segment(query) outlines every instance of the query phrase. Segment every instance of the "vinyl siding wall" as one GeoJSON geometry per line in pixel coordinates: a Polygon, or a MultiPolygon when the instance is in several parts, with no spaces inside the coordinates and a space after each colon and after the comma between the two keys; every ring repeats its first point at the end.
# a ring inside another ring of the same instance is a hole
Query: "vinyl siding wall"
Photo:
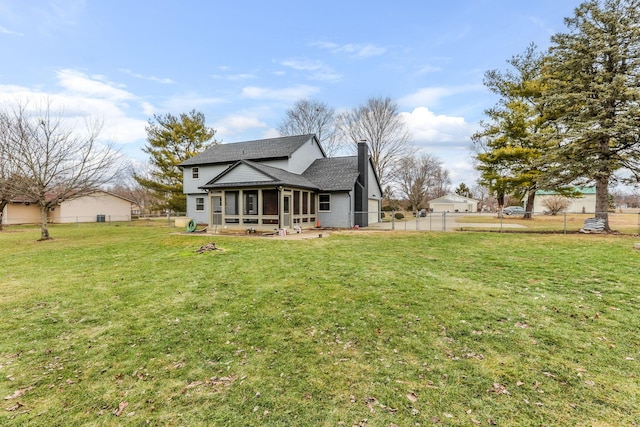
{"type": "MultiPolygon", "coordinates": [[[[325,212],[317,210],[317,215],[322,227],[350,228],[353,224],[353,192],[344,192],[340,193],[331,193],[331,212],[325,212]]],[[[327,193],[319,193],[323,195],[327,193]]]]}

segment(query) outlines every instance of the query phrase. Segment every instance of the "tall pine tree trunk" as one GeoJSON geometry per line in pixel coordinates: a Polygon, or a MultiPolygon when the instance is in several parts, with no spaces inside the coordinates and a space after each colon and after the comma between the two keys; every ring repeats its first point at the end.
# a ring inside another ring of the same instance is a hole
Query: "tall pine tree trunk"
{"type": "Polygon", "coordinates": [[[598,177],[596,180],[596,202],[595,209],[596,211],[595,216],[605,221],[605,232],[610,232],[611,231],[608,220],[609,194],[608,189],[609,179],[605,177],[598,177]]]}
{"type": "Polygon", "coordinates": [[[526,219],[531,219],[532,217],[535,195],[536,190],[529,190],[527,194],[526,211],[524,215],[525,220],[526,219]]]}

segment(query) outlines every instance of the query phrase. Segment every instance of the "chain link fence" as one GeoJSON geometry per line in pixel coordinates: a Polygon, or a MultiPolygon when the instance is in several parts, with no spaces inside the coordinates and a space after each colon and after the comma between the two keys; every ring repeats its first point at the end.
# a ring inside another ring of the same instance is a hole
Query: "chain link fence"
{"type": "MultiPolygon", "coordinates": [[[[351,212],[351,228],[355,223],[354,219],[366,215],[369,220],[368,230],[438,232],[469,231],[509,232],[532,233],[554,233],[569,234],[583,232],[598,232],[598,224],[594,225],[594,218],[601,216],[594,213],[570,212],[561,212],[554,215],[534,212],[529,218],[522,214],[474,213],[420,211],[416,212],[398,211],[386,211],[381,213],[375,212],[351,212]]],[[[177,219],[186,217],[185,213],[131,216],[121,215],[105,215],[58,217],[49,224],[73,224],[80,226],[87,224],[110,224],[132,222],[138,225],[163,225],[173,228],[177,227],[177,219]]],[[[607,213],[610,230],[624,234],[640,235],[640,209],[624,209],[607,213]]],[[[13,225],[38,224],[39,218],[15,218],[9,223],[4,222],[3,227],[9,227],[13,225]]]]}
{"type": "MultiPolygon", "coordinates": [[[[572,212],[561,212],[554,215],[533,212],[530,216],[521,213],[515,214],[481,213],[437,212],[422,211],[415,212],[392,211],[384,212],[379,223],[370,223],[369,228],[396,231],[477,231],[537,233],[571,233],[586,232],[595,233],[600,231],[601,224],[593,219],[605,216],[594,213],[572,212]]],[[[610,229],[625,234],[640,234],[640,209],[627,209],[614,212],[606,212],[610,229]]]]}

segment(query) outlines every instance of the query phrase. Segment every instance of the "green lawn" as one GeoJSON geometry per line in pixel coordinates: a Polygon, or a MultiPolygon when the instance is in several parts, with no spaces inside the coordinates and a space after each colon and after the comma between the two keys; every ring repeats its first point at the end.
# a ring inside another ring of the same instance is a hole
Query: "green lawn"
{"type": "Polygon", "coordinates": [[[52,226],[53,241],[38,242],[38,229],[12,228],[0,234],[0,426],[154,425],[159,426],[281,426],[548,425],[631,426],[640,424],[640,273],[640,252],[632,248],[638,238],[619,236],[545,235],[482,233],[335,233],[326,239],[284,240],[256,237],[181,235],[161,224],[52,226]],[[197,254],[196,248],[211,241],[224,250],[197,254]]]}

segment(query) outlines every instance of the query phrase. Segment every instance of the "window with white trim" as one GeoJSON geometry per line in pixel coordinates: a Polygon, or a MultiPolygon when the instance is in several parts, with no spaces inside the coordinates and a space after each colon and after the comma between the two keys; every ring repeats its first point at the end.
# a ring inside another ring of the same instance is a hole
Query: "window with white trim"
{"type": "Polygon", "coordinates": [[[319,207],[319,211],[323,211],[326,212],[331,210],[331,195],[329,194],[320,194],[318,195],[319,207]]]}
{"type": "Polygon", "coordinates": [[[199,168],[197,167],[192,167],[192,179],[198,179],[199,177],[199,168]]]}
{"type": "Polygon", "coordinates": [[[196,211],[204,211],[204,197],[196,197],[196,211]]]}

